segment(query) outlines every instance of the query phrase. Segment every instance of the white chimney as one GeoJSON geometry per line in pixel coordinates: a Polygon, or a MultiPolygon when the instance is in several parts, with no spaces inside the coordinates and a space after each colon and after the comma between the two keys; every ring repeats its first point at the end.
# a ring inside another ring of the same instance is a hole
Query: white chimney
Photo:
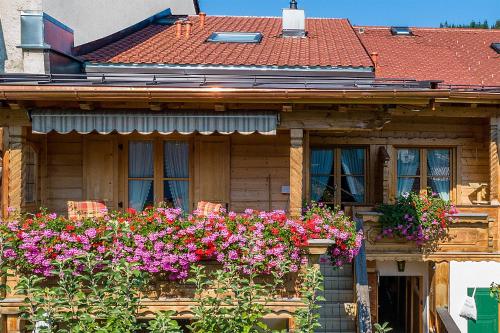
{"type": "Polygon", "coordinates": [[[305,28],[305,14],[304,10],[298,9],[296,8],[296,4],[292,0],[290,8],[283,9],[282,26],[282,31],[283,37],[305,37],[306,33],[305,28]]]}

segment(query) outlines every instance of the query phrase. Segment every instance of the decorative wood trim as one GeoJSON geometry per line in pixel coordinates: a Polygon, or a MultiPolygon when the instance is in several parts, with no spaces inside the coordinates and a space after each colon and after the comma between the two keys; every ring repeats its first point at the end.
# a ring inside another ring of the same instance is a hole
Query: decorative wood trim
{"type": "Polygon", "coordinates": [[[290,204],[290,216],[299,216],[302,212],[303,188],[304,180],[303,182],[304,168],[304,150],[303,143],[304,131],[301,129],[291,129],[290,132],[290,204]]]}
{"type": "Polygon", "coordinates": [[[499,117],[490,117],[490,140],[489,149],[490,171],[490,203],[496,205],[500,205],[500,197],[499,185],[500,187],[499,178],[500,169],[499,162],[499,141],[500,137],[499,132],[499,117]]]}

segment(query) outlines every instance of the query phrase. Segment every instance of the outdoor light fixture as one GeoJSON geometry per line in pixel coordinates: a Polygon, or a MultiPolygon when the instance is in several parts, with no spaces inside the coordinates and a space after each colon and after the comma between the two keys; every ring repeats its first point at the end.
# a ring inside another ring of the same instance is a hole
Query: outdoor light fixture
{"type": "Polygon", "coordinates": [[[398,272],[404,272],[405,270],[405,266],[406,262],[404,260],[402,261],[397,261],[397,264],[398,272]]]}

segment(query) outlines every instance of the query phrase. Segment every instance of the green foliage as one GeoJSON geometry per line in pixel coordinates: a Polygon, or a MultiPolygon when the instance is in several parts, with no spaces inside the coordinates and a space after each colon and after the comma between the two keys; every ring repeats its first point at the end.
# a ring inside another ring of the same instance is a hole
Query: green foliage
{"type": "Polygon", "coordinates": [[[147,285],[148,281],[146,274],[138,270],[131,264],[123,260],[110,260],[107,265],[102,265],[102,260],[96,258],[91,254],[86,254],[80,258],[79,273],[75,272],[62,262],[57,267],[57,280],[52,284],[48,284],[47,279],[33,274],[22,275],[16,291],[25,296],[26,306],[21,309],[23,318],[31,325],[30,329],[34,328],[37,322],[48,323],[47,327],[41,328],[43,333],[82,333],[86,332],[105,333],[133,333],[140,329],[142,325],[137,320],[140,308],[141,293],[147,285]]]}
{"type": "Polygon", "coordinates": [[[495,24],[490,25],[487,20],[482,21],[484,22],[472,20],[470,23],[466,24],[449,24],[446,20],[444,23],[440,23],[440,28],[457,28],[476,29],[500,29],[500,20],[496,20],[495,24]]]}
{"type": "Polygon", "coordinates": [[[381,326],[379,323],[375,323],[374,325],[375,331],[377,333],[384,333],[392,331],[392,327],[391,329],[388,325],[390,324],[388,322],[384,322],[381,326]]]}
{"type": "Polygon", "coordinates": [[[500,284],[496,283],[492,283],[490,287],[490,296],[494,298],[500,303],[500,284]]]}
{"type": "Polygon", "coordinates": [[[154,319],[149,322],[148,330],[153,333],[182,333],[182,331],[176,320],[172,320],[172,316],[176,313],[173,311],[163,311],[157,313],[154,319]]]}
{"type": "Polygon", "coordinates": [[[194,321],[189,327],[192,332],[201,333],[235,332],[248,333],[268,332],[268,327],[262,321],[263,317],[271,310],[266,306],[283,284],[282,276],[275,273],[267,279],[271,282],[258,281],[260,277],[252,270],[248,274],[242,273],[240,268],[235,264],[229,264],[223,269],[219,269],[211,273],[206,273],[204,266],[193,266],[192,271],[193,278],[187,280],[196,286],[196,299],[198,303],[193,309],[194,321]]]}
{"type": "Polygon", "coordinates": [[[295,314],[295,321],[297,326],[296,333],[314,333],[315,329],[322,327],[319,322],[320,315],[318,314],[318,310],[322,307],[317,303],[324,300],[323,296],[317,296],[317,292],[323,290],[323,277],[318,266],[312,266],[307,268],[307,269],[302,275],[301,297],[305,307],[298,309],[295,314]]]}

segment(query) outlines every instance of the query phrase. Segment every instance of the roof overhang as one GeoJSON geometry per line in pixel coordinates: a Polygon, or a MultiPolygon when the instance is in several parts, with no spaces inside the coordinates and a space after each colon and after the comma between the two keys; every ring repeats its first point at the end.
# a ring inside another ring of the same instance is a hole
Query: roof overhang
{"type": "Polygon", "coordinates": [[[75,86],[43,85],[0,85],[0,101],[8,102],[17,101],[57,101],[98,102],[185,102],[208,103],[237,103],[264,104],[269,102],[278,103],[290,103],[303,104],[310,103],[373,104],[404,104],[427,103],[431,100],[442,103],[465,103],[500,104],[500,93],[483,91],[455,91],[448,89],[351,89],[347,90],[313,89],[269,89],[247,88],[220,88],[216,87],[198,88],[141,87],[121,86],[75,86]]]}

